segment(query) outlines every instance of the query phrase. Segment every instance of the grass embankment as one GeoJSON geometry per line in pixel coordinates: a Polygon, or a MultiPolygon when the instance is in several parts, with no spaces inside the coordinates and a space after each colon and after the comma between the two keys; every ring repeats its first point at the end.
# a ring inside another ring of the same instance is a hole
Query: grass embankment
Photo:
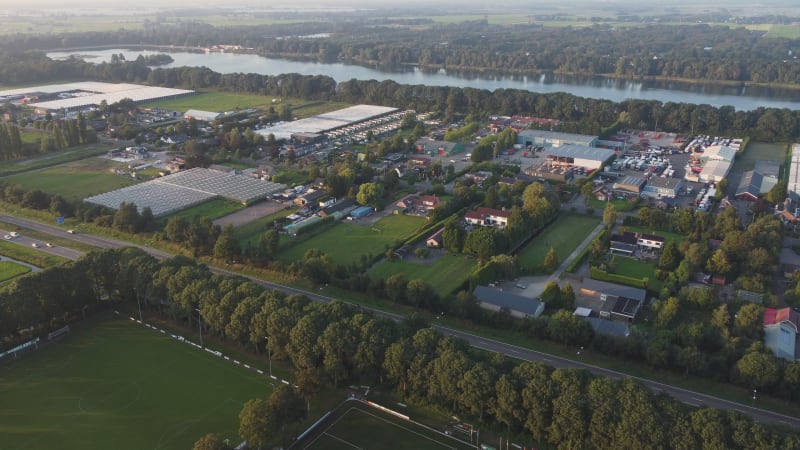
{"type": "Polygon", "coordinates": [[[205,91],[194,95],[148,103],[144,106],[162,108],[184,112],[190,109],[218,112],[225,112],[251,108],[266,109],[273,107],[279,110],[283,104],[291,107],[293,116],[300,118],[319,114],[350,106],[350,104],[339,102],[322,102],[290,98],[283,98],[278,104],[271,101],[281,97],[252,94],[245,94],[211,91],[205,91]]]}
{"type": "Polygon", "coordinates": [[[28,355],[10,365],[0,368],[0,392],[4,406],[3,420],[0,429],[4,447],[77,449],[96,448],[134,449],[153,448],[190,448],[193,442],[208,432],[214,432],[238,444],[238,414],[244,402],[252,398],[268,396],[271,386],[265,377],[125,319],[110,319],[91,328],[74,331],[55,344],[28,355]]]}
{"type": "Polygon", "coordinates": [[[19,261],[24,262],[42,268],[52,267],[61,265],[67,262],[67,259],[14,243],[8,242],[4,240],[0,240],[0,254],[19,261]]]}
{"type": "Polygon", "coordinates": [[[10,261],[0,261],[0,283],[10,280],[19,276],[27,273],[31,271],[29,267],[10,261]]]}
{"type": "Polygon", "coordinates": [[[536,237],[518,253],[519,264],[527,271],[532,273],[540,270],[543,265],[545,257],[550,247],[554,248],[560,261],[564,261],[582,242],[601,221],[598,217],[575,214],[561,214],[558,219],[547,227],[541,234],[536,237]]]}

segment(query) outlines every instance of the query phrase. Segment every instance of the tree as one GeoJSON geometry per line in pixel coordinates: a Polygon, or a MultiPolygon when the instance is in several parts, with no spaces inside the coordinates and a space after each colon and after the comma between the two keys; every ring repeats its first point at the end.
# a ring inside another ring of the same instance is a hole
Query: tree
{"type": "Polygon", "coordinates": [[[140,218],[136,205],[132,203],[121,202],[118,211],[114,214],[113,227],[118,230],[130,233],[136,233],[140,218]]]}
{"type": "Polygon", "coordinates": [[[671,296],[665,301],[659,301],[657,304],[657,314],[655,322],[655,325],[660,328],[668,328],[680,310],[680,301],[677,297],[671,296]]]}
{"type": "Polygon", "coordinates": [[[231,448],[217,435],[213,433],[209,433],[204,436],[194,443],[193,450],[227,450],[231,448]]]}
{"type": "Polygon", "coordinates": [[[615,205],[611,202],[607,202],[603,214],[603,222],[606,226],[610,228],[616,223],[618,215],[615,205]]]}
{"type": "Polygon", "coordinates": [[[505,247],[504,235],[492,227],[479,226],[467,236],[464,246],[464,252],[473,254],[484,261],[501,252],[505,247]]]}
{"type": "Polygon", "coordinates": [[[681,257],[679,249],[677,244],[673,241],[669,241],[665,246],[659,259],[658,267],[664,270],[671,271],[675,269],[681,261],[681,257]]]}
{"type": "Polygon", "coordinates": [[[466,233],[462,227],[454,221],[447,224],[442,235],[442,240],[443,246],[448,252],[455,253],[460,253],[463,247],[466,235],[466,233]]]}
{"type": "Polygon", "coordinates": [[[763,316],[764,308],[760,305],[752,303],[748,303],[740,308],[736,316],[734,327],[736,335],[747,337],[754,340],[760,340],[763,333],[763,316]]]}
{"type": "Polygon", "coordinates": [[[270,408],[267,400],[261,399],[252,399],[245,403],[239,415],[240,422],[239,429],[240,436],[247,441],[249,448],[254,448],[259,449],[268,446],[270,434],[276,427],[276,423],[277,419],[274,411],[270,408]]]}
{"type": "Polygon", "coordinates": [[[551,246],[548,251],[544,259],[543,265],[546,271],[551,273],[557,269],[559,265],[559,259],[555,249],[551,246]]]}
{"type": "Polygon", "coordinates": [[[268,403],[269,410],[276,415],[277,421],[281,428],[301,420],[306,416],[306,410],[304,402],[297,390],[293,386],[281,384],[272,393],[269,398],[268,403]]]}
{"type": "Polygon", "coordinates": [[[741,384],[749,388],[768,389],[776,386],[780,379],[781,373],[780,367],[774,355],[773,356],[769,350],[763,349],[763,345],[759,348],[752,348],[736,363],[735,370],[737,378],[741,384]]]}
{"type": "Polygon", "coordinates": [[[223,232],[222,235],[218,238],[214,247],[214,257],[227,262],[235,261],[237,257],[241,254],[241,248],[237,240],[234,235],[232,226],[228,225],[223,232]]]}
{"type": "Polygon", "coordinates": [[[374,183],[361,183],[356,199],[359,204],[364,205],[379,206],[379,202],[383,195],[383,188],[382,184],[374,183]]]}

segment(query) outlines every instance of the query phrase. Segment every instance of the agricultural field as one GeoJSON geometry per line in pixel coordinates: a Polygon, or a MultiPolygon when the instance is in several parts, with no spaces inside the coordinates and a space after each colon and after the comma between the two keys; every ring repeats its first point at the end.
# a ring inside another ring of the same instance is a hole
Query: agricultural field
{"type": "Polygon", "coordinates": [[[32,270],[28,267],[11,261],[0,261],[0,283],[10,280],[19,276],[27,273],[32,270]]]}
{"type": "Polygon", "coordinates": [[[129,177],[117,175],[111,172],[112,167],[120,167],[124,164],[101,158],[91,158],[83,160],[75,161],[6,177],[0,178],[1,180],[10,184],[18,184],[27,189],[38,189],[50,193],[57,193],[69,199],[80,200],[93,195],[111,191],[138,183],[137,181],[129,177]]]}
{"type": "Polygon", "coordinates": [[[0,431],[3,448],[57,448],[66,450],[96,448],[131,449],[188,449],[200,437],[210,431],[238,445],[238,414],[244,402],[255,397],[267,398],[271,388],[266,378],[205,352],[124,319],[110,319],[91,328],[72,332],[54,344],[29,354],[10,364],[0,367],[0,397],[4,403],[0,431]]]}
{"type": "Polygon", "coordinates": [[[601,222],[598,217],[573,214],[561,214],[559,218],[536,237],[517,254],[521,266],[529,271],[534,271],[542,265],[546,254],[551,246],[556,250],[559,260],[563,262],[591,232],[601,222]]]}
{"type": "Polygon", "coordinates": [[[788,148],[788,143],[768,143],[751,141],[747,146],[744,151],[737,155],[733,166],[731,170],[734,173],[740,173],[752,170],[754,169],[756,161],[773,161],[785,166],[788,148]]]}
{"type": "Polygon", "coordinates": [[[53,166],[104,154],[113,147],[108,144],[101,144],[97,143],[78,146],[65,149],[49,154],[14,162],[5,162],[0,169],[0,177],[53,166]]]}
{"type": "Polygon", "coordinates": [[[171,217],[180,216],[188,220],[193,220],[197,218],[207,217],[212,220],[222,217],[246,207],[240,203],[220,198],[216,198],[205,202],[180,211],[176,213],[165,216],[161,219],[166,223],[171,217]]]}
{"type": "Polygon", "coordinates": [[[318,428],[304,439],[296,443],[294,447],[303,450],[395,449],[400,450],[466,450],[475,448],[475,445],[444,434],[418,424],[370,407],[365,404],[351,401],[342,405],[324,421],[318,425],[318,428]]]}
{"type": "Polygon", "coordinates": [[[358,262],[363,255],[379,255],[385,251],[386,246],[409,237],[426,223],[426,219],[420,217],[396,215],[386,217],[371,225],[354,224],[347,221],[340,222],[328,230],[289,247],[278,255],[279,259],[288,263],[302,259],[307,250],[316,248],[329,255],[339,264],[349,264],[358,262]]]}
{"type": "Polygon", "coordinates": [[[449,254],[442,257],[432,264],[419,264],[407,261],[383,261],[372,268],[369,272],[370,277],[386,279],[395,274],[402,273],[408,280],[421,279],[429,284],[443,297],[453,293],[461,284],[467,280],[475,265],[475,259],[464,255],[453,255],[449,254]]]}

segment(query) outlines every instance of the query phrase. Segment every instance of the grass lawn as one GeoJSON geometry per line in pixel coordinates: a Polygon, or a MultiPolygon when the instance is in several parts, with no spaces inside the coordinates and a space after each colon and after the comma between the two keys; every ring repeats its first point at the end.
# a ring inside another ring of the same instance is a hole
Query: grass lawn
{"type": "Polygon", "coordinates": [[[252,398],[268,396],[271,387],[264,377],[124,319],[110,319],[91,328],[75,331],[53,345],[25,356],[18,361],[0,368],[0,396],[3,400],[0,427],[3,448],[54,448],[65,449],[109,448],[120,449],[186,449],[207,432],[214,432],[238,444],[238,414],[244,402],[252,398]]]}
{"type": "Polygon", "coordinates": [[[240,203],[219,198],[215,198],[189,208],[164,217],[161,219],[165,224],[171,217],[180,216],[190,220],[197,218],[207,217],[213,220],[227,215],[246,207],[240,203]]]}
{"type": "Polygon", "coordinates": [[[475,449],[474,445],[421,426],[359,403],[347,402],[341,406],[311,434],[297,445],[296,448],[306,450],[393,449],[404,450],[435,450],[439,449],[462,450],[475,449]]]}
{"type": "Polygon", "coordinates": [[[582,215],[562,213],[559,218],[527,245],[519,251],[518,256],[520,265],[530,271],[534,271],[543,264],[545,256],[551,246],[555,249],[560,261],[564,261],[601,221],[598,217],[582,215]]]}
{"type": "Polygon", "coordinates": [[[443,297],[450,294],[462,284],[468,277],[476,263],[475,259],[461,255],[455,255],[447,254],[431,265],[418,264],[406,261],[383,261],[372,268],[369,272],[370,277],[385,279],[397,273],[403,273],[408,280],[421,279],[433,286],[439,295],[443,297]]]}
{"type": "Polygon", "coordinates": [[[0,283],[14,278],[21,275],[25,274],[31,271],[30,268],[11,261],[0,261],[0,283]]]}
{"type": "Polygon", "coordinates": [[[392,244],[396,241],[405,239],[425,224],[426,220],[419,217],[399,215],[393,215],[384,218],[372,225],[355,224],[346,221],[338,223],[327,231],[291,246],[280,252],[279,259],[285,262],[290,262],[302,259],[307,250],[316,248],[331,256],[337,262],[343,264],[358,262],[362,255],[377,255],[384,252],[386,245],[392,244]]]}
{"type": "Polygon", "coordinates": [[[617,266],[614,272],[616,274],[630,277],[640,279],[647,277],[650,280],[655,280],[654,276],[654,272],[656,268],[656,261],[640,261],[636,259],[623,256],[616,255],[615,258],[617,266]]]}
{"type": "Polygon", "coordinates": [[[289,209],[284,209],[265,217],[261,218],[238,227],[234,231],[234,235],[242,245],[249,243],[255,246],[261,236],[261,235],[267,231],[270,224],[277,219],[281,219],[290,215],[296,211],[297,207],[292,207],[289,209]]]}
{"type": "Polygon", "coordinates": [[[73,147],[37,157],[14,162],[4,162],[0,169],[0,176],[6,176],[52,166],[105,154],[113,146],[106,144],[90,144],[73,147]]]}
{"type": "Polygon", "coordinates": [[[113,174],[110,169],[121,165],[121,163],[101,158],[92,158],[84,160],[71,162],[30,172],[23,173],[2,178],[2,181],[12,184],[18,184],[27,189],[38,189],[50,193],[57,193],[69,199],[78,200],[94,195],[114,190],[135,184],[138,182],[130,177],[113,174]]]}
{"type": "Polygon", "coordinates": [[[755,142],[751,141],[747,146],[744,151],[736,156],[732,172],[744,172],[754,169],[756,161],[762,160],[769,161],[774,161],[785,166],[788,144],[786,143],[773,143],[755,142]]]}
{"type": "Polygon", "coordinates": [[[45,268],[61,265],[68,261],[67,259],[30,248],[30,247],[8,242],[4,240],[0,240],[0,254],[16,260],[24,262],[38,267],[45,268]]]}
{"type": "Polygon", "coordinates": [[[39,140],[47,135],[47,133],[42,131],[27,129],[20,129],[20,137],[23,143],[31,143],[39,140]]]}
{"type": "MultiPolygon", "coordinates": [[[[610,201],[616,208],[617,212],[624,212],[631,211],[639,204],[638,200],[633,202],[626,200],[617,200],[615,199],[610,201]]],[[[596,211],[602,213],[606,206],[607,202],[599,200],[595,198],[589,198],[588,206],[592,208],[596,211]]]]}
{"type": "Polygon", "coordinates": [[[769,26],[769,30],[765,36],[765,37],[770,38],[800,39],[800,28],[796,25],[789,25],[773,24],[769,26]]]}

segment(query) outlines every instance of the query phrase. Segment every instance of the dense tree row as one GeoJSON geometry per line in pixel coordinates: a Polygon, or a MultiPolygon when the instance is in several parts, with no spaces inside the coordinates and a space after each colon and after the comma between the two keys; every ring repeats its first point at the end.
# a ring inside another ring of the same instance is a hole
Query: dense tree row
{"type": "Polygon", "coordinates": [[[583,371],[553,369],[540,363],[516,363],[498,354],[488,355],[468,347],[464,341],[442,336],[416,319],[398,323],[367,314],[340,303],[316,304],[305,298],[268,291],[245,279],[214,276],[207,268],[181,256],[160,263],[139,250],[130,248],[90,254],[76,263],[24,277],[0,291],[0,331],[5,336],[19,334],[19,330],[32,327],[38,333],[96,304],[124,302],[187,324],[263,354],[268,348],[271,358],[288,362],[295,370],[296,393],[292,390],[248,403],[242,413],[242,432],[271,443],[281,443],[277,430],[303,414],[297,395],[308,401],[325,385],[338,386],[353,382],[391,385],[405,398],[464,415],[531,444],[546,443],[561,448],[592,446],[596,448],[788,448],[800,448],[800,435],[758,424],[738,412],[725,412],[708,408],[692,409],[664,395],[654,395],[633,380],[618,381],[595,377],[583,371]],[[285,417],[276,417],[272,412],[276,404],[291,405],[285,417]],[[257,425],[273,425],[265,430],[257,425]]]}

